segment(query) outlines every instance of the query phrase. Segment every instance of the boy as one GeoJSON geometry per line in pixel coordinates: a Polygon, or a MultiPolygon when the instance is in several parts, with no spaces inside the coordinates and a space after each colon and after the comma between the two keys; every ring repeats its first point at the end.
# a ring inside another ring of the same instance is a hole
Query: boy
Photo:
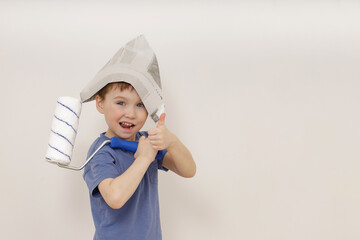
{"type": "Polygon", "coordinates": [[[108,128],[91,146],[88,153],[88,157],[106,140],[115,137],[130,141],[138,141],[138,147],[135,154],[121,149],[113,149],[108,145],[104,145],[94,156],[84,170],[83,177],[89,189],[92,214],[96,230],[94,239],[161,240],[161,232],[158,193],[158,169],[170,170],[184,177],[194,177],[196,166],[190,152],[173,133],[168,130],[165,124],[165,114],[160,114],[164,107],[159,70],[156,57],[143,35],[141,35],[128,43],[118,51],[83,90],[80,95],[83,102],[96,100],[96,107],[99,112],[104,115],[108,128]],[[149,115],[157,123],[156,127],[146,132],[139,132],[149,115]],[[164,150],[165,154],[159,159],[154,160],[158,150],[164,150]]]}
{"type": "Polygon", "coordinates": [[[142,239],[156,240],[161,239],[161,229],[160,225],[157,178],[157,170],[162,169],[166,171],[168,169],[184,177],[191,177],[195,175],[196,167],[190,152],[173,133],[168,130],[165,124],[165,114],[162,114],[156,128],[149,130],[148,133],[138,131],[143,127],[148,115],[147,111],[135,89],[128,83],[120,82],[109,84],[96,94],[96,108],[104,117],[109,129],[94,142],[89,151],[89,155],[105,140],[115,136],[122,139],[132,141],[139,141],[138,149],[135,154],[119,149],[113,149],[106,145],[99,151],[85,168],[84,173],[84,178],[90,190],[91,207],[96,230],[94,239],[142,239]],[[167,148],[167,152],[162,159],[154,161],[157,151],[167,148]]]}

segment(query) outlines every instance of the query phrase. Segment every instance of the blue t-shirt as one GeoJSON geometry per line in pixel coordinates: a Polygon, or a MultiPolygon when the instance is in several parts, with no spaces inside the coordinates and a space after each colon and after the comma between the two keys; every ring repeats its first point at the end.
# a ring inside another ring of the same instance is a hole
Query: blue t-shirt
{"type": "MultiPolygon", "coordinates": [[[[96,231],[95,230],[94,240],[110,240],[114,239],[145,240],[162,240],[159,210],[158,187],[158,169],[168,170],[162,167],[162,163],[163,159],[153,161],[150,165],[134,194],[131,197],[120,209],[113,209],[105,202],[98,189],[98,184],[106,178],[116,178],[128,169],[134,161],[134,154],[121,149],[112,149],[107,143],[103,148],[96,153],[91,161],[85,166],[83,177],[89,189],[91,208],[96,231]]],[[[103,133],[95,141],[90,148],[88,153],[88,157],[97,149],[100,144],[109,139],[103,133]]],[[[136,134],[136,141],[143,135],[147,136],[147,132],[140,132],[136,134]]]]}

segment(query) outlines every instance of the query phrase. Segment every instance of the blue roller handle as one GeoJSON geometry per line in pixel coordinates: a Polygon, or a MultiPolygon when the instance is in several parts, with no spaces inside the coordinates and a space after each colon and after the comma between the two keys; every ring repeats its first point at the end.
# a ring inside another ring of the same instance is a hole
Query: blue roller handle
{"type": "MultiPolygon", "coordinates": [[[[127,141],[116,137],[112,137],[111,139],[110,146],[112,148],[120,148],[134,153],[137,151],[138,143],[139,142],[133,141],[127,141]]],[[[161,150],[160,152],[159,150],[156,156],[155,159],[162,159],[166,152],[166,150],[161,150]]]]}

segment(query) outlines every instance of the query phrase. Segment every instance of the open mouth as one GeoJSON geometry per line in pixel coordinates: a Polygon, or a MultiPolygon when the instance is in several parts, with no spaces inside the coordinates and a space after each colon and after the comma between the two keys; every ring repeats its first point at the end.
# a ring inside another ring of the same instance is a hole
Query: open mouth
{"type": "Polygon", "coordinates": [[[120,126],[124,128],[129,129],[133,128],[135,125],[131,123],[125,122],[120,122],[120,126]]]}

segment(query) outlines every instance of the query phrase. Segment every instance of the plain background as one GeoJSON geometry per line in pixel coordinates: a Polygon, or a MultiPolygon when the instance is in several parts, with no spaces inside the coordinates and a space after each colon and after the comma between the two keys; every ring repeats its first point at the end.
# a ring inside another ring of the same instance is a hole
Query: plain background
{"type": "MultiPolygon", "coordinates": [[[[0,239],[92,239],[94,232],[87,189],[80,172],[66,170],[45,162],[44,158],[53,114],[58,96],[79,96],[79,92],[122,45],[143,33],[158,56],[167,110],[166,124],[191,150],[198,166],[196,178],[183,179],[172,173],[161,173],[159,183],[163,238],[172,240],[197,239],[297,240],[310,239],[360,239],[360,163],[359,159],[360,127],[359,101],[360,97],[360,6],[358,1],[235,1],[212,1],[143,1],[0,1],[0,80],[1,84],[0,153],[0,239]]],[[[72,165],[81,165],[92,141],[106,129],[102,115],[98,114],[93,103],[86,103],[83,107],[72,165]]],[[[147,130],[155,126],[149,121],[146,125],[147,130]]]]}

